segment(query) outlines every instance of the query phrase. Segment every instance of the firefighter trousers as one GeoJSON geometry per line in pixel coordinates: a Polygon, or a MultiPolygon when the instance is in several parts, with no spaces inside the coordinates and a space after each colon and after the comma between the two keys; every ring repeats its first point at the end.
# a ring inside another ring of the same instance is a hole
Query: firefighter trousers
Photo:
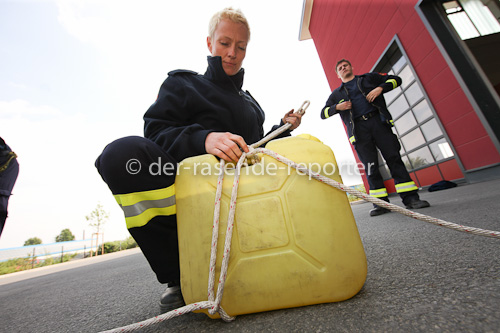
{"type": "Polygon", "coordinates": [[[401,158],[400,152],[401,146],[396,136],[392,131],[390,126],[382,122],[379,117],[372,117],[366,120],[361,120],[355,121],[356,140],[354,146],[359,158],[364,165],[370,190],[370,196],[381,190],[381,195],[373,195],[385,201],[389,201],[382,176],[379,169],[379,164],[377,148],[385,160],[396,185],[397,192],[405,205],[412,201],[419,200],[418,189],[409,174],[401,158]]]}
{"type": "Polygon", "coordinates": [[[136,136],[131,136],[116,140],[106,146],[101,155],[97,158],[95,165],[100,175],[111,191],[122,209],[123,209],[128,230],[141,249],[160,283],[179,281],[180,277],[177,226],[175,211],[175,193],[174,184],[177,165],[174,159],[155,143],[148,139],[136,136]]]}

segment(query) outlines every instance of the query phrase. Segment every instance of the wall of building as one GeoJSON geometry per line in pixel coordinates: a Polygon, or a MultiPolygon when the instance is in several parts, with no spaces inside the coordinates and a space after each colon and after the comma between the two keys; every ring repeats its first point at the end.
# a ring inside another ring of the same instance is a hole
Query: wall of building
{"type": "MultiPolygon", "coordinates": [[[[340,0],[314,0],[309,28],[332,91],[341,84],[335,72],[335,63],[343,57],[350,60],[356,73],[363,73],[371,70],[393,38],[397,34],[416,72],[459,159],[459,163],[454,161],[443,165],[449,175],[460,176],[460,165],[466,171],[500,163],[500,155],[488,135],[472,106],[420,18],[415,9],[417,0],[366,0],[362,1],[340,0]]],[[[422,186],[429,185],[435,179],[432,175],[439,171],[434,168],[430,170],[421,170],[419,177],[422,186]],[[420,178],[427,179],[424,183],[420,178]]]]}

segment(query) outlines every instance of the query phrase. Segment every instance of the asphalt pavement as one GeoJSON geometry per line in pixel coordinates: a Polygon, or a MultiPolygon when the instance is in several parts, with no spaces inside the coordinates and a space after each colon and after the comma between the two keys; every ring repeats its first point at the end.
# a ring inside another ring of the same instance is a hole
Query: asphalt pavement
{"type": "MultiPolygon", "coordinates": [[[[191,313],[142,329],[137,332],[500,332],[500,239],[468,234],[413,219],[393,212],[375,217],[369,217],[370,202],[351,205],[367,257],[368,273],[366,283],[358,294],[346,301],[238,316],[234,322],[227,323],[219,319],[211,319],[201,313],[191,313]]],[[[0,332],[98,332],[138,322],[158,315],[158,299],[164,287],[157,282],[144,257],[138,250],[129,250],[119,254],[111,254],[95,258],[79,260],[80,264],[69,263],[9,276],[0,276],[0,332]]],[[[455,188],[436,192],[421,191],[421,197],[431,203],[431,207],[417,210],[421,213],[459,224],[490,230],[500,231],[500,180],[471,184],[462,184],[455,188]]],[[[402,205],[398,197],[391,197],[391,202],[402,205]]]]}

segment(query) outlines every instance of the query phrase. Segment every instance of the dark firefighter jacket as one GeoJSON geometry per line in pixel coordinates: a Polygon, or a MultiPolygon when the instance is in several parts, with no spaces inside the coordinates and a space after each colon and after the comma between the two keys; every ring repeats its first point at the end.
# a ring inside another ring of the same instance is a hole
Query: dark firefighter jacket
{"type": "MultiPolygon", "coordinates": [[[[356,75],[354,79],[360,92],[365,96],[372,90],[377,87],[382,87],[383,91],[371,104],[378,110],[381,121],[389,124],[393,127],[393,122],[392,117],[387,108],[383,94],[401,85],[402,80],[398,76],[381,73],[370,72],[362,75],[356,75]]],[[[353,111],[351,110],[340,111],[336,110],[336,105],[351,99],[343,82],[340,87],[336,88],[331,94],[321,112],[321,118],[326,119],[338,113],[341,117],[347,129],[349,140],[353,145],[356,140],[355,124],[353,117],[353,111]]]]}
{"type": "MultiPolygon", "coordinates": [[[[188,157],[206,154],[205,141],[208,134],[212,132],[229,132],[242,136],[247,144],[251,144],[263,138],[264,133],[263,128],[265,117],[263,110],[249,92],[241,89],[243,84],[244,70],[230,77],[223,70],[221,58],[208,56],[208,69],[204,75],[188,70],[177,70],[170,72],[168,77],[163,83],[160,89],[157,100],[152,104],[144,116],[144,136],[160,145],[163,149],[179,162],[188,157]]],[[[285,131],[280,137],[289,136],[291,131],[285,131]]],[[[277,124],[272,130],[277,129],[277,124]]]]}

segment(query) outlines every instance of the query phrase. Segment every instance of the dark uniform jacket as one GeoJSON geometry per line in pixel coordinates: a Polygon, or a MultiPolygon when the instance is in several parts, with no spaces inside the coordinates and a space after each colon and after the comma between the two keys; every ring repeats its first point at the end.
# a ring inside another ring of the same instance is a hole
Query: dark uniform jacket
{"type": "MultiPolygon", "coordinates": [[[[398,76],[372,72],[361,75],[356,75],[354,79],[359,90],[365,96],[372,90],[377,87],[382,87],[383,89],[382,94],[377,97],[371,104],[378,110],[381,121],[393,126],[393,122],[392,117],[387,108],[383,93],[387,92],[401,85],[402,80],[398,76]]],[[[328,118],[338,113],[346,126],[350,142],[354,145],[356,138],[355,127],[352,110],[340,111],[336,110],[336,105],[342,103],[342,102],[351,100],[346,87],[345,88],[343,82],[341,86],[334,90],[329,97],[324,108],[321,110],[321,118],[324,119],[328,118]]]]}
{"type": "Polygon", "coordinates": [[[0,236],[2,232],[8,213],[7,211],[9,198],[11,194],[19,172],[19,165],[16,158],[17,156],[4,141],[0,136],[0,236]]]}
{"type": "MultiPolygon", "coordinates": [[[[168,77],[161,86],[157,100],[150,107],[144,116],[145,125],[144,130],[145,137],[157,143],[178,162],[188,157],[206,154],[205,141],[208,134],[212,132],[229,132],[242,136],[248,145],[258,141],[264,136],[263,125],[265,118],[264,112],[249,92],[241,89],[243,84],[244,70],[230,77],[223,70],[221,57],[208,57],[207,72],[203,75],[187,70],[178,70],[170,72],[168,77]]],[[[290,131],[286,131],[281,137],[290,135],[290,131]]],[[[272,130],[277,129],[277,124],[272,130]]]]}

